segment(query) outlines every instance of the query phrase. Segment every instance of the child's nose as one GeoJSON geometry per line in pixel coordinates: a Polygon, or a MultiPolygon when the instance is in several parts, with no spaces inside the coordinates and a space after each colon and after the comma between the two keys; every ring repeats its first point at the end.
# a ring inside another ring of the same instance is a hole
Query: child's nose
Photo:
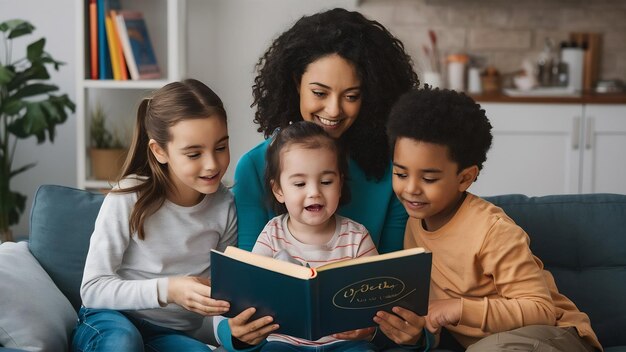
{"type": "Polygon", "coordinates": [[[316,185],[311,185],[308,189],[308,197],[312,198],[316,197],[320,195],[320,191],[318,186],[316,185]]]}
{"type": "Polygon", "coordinates": [[[419,180],[412,178],[410,178],[407,183],[406,186],[406,190],[408,193],[415,194],[419,194],[421,193],[421,189],[419,180]]]}
{"type": "Polygon", "coordinates": [[[203,167],[206,170],[212,170],[217,168],[217,164],[216,160],[213,155],[207,154],[208,155],[204,158],[203,167]]]}

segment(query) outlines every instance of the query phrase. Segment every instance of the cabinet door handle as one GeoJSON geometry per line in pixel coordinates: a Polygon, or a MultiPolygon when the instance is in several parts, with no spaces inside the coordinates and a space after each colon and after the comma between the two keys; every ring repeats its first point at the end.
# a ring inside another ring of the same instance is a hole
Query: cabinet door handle
{"type": "Polygon", "coordinates": [[[586,135],[585,140],[585,148],[588,150],[592,148],[593,144],[594,130],[593,132],[594,126],[594,119],[593,117],[589,117],[588,119],[587,117],[586,135]]]}
{"type": "Polygon", "coordinates": [[[573,120],[572,142],[572,146],[573,150],[577,150],[579,149],[580,139],[580,129],[581,117],[576,116],[573,120]]]}

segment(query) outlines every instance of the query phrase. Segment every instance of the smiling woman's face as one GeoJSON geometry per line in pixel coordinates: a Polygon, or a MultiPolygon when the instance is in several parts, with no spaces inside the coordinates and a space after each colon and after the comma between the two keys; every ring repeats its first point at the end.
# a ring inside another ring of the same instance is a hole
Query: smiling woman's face
{"type": "Polygon", "coordinates": [[[361,106],[361,83],[354,65],[336,54],[332,54],[321,58],[309,64],[301,78],[298,88],[300,96],[300,111],[304,120],[313,122],[321,126],[334,138],[339,138],[354,122],[358,116],[361,106]]]}

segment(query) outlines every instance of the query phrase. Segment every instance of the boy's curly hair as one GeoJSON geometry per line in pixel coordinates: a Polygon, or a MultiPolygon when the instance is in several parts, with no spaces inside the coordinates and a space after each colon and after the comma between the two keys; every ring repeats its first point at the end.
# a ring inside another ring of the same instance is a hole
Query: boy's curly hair
{"type": "Polygon", "coordinates": [[[300,111],[297,84],[309,64],[327,55],[336,54],[354,64],[361,81],[362,104],[358,117],[354,123],[340,138],[350,155],[369,177],[382,178],[389,163],[388,147],[386,142],[385,123],[391,106],[401,94],[419,85],[418,78],[412,67],[412,60],[405,51],[402,42],[396,38],[379,22],[367,19],[360,13],[338,8],[300,18],[291,28],[277,37],[269,48],[260,58],[256,66],[258,74],[254,81],[252,107],[257,106],[254,121],[259,125],[258,130],[267,138],[278,128],[284,128],[292,122],[303,120],[300,111]]]}
{"type": "Polygon", "coordinates": [[[432,89],[426,85],[426,88],[407,92],[396,102],[391,111],[387,125],[387,132],[392,153],[397,139],[403,136],[414,140],[443,145],[448,147],[450,159],[458,164],[460,171],[470,166],[475,165],[481,170],[492,142],[491,125],[482,108],[471,98],[464,94],[451,90],[432,89]]]}

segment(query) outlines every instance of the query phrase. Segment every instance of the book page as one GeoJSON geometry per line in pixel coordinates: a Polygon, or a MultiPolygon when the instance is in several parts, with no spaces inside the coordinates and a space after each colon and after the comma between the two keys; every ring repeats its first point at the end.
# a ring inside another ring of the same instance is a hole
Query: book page
{"type": "Polygon", "coordinates": [[[342,267],[372,262],[382,261],[390,259],[395,258],[412,255],[426,252],[424,248],[420,247],[417,247],[409,249],[401,250],[384,254],[347,260],[332,263],[321,266],[316,269],[318,272],[321,271],[342,267]]]}
{"type": "Polygon", "coordinates": [[[228,246],[223,254],[239,261],[268,270],[280,273],[289,276],[307,280],[316,276],[316,273],[314,269],[288,262],[283,261],[253,253],[232,246],[228,246]]]}

